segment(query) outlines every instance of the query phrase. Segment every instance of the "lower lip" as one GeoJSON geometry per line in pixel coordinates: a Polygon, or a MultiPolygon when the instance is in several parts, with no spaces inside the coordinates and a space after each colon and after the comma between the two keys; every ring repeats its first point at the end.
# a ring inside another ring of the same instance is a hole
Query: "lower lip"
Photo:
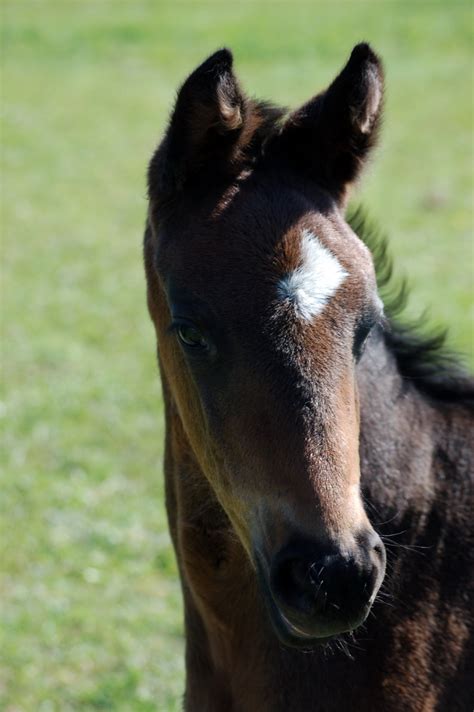
{"type": "Polygon", "coordinates": [[[280,618],[284,623],[289,631],[294,635],[302,639],[315,640],[314,635],[306,633],[305,631],[299,628],[288,620],[284,614],[279,611],[280,618]]]}
{"type": "Polygon", "coordinates": [[[324,644],[346,632],[353,630],[364,621],[370,609],[370,603],[366,608],[364,615],[361,621],[353,626],[351,626],[334,634],[325,635],[319,636],[313,632],[311,633],[308,632],[291,622],[277,606],[273,601],[274,608],[274,612],[279,619],[281,626],[285,628],[288,635],[304,644],[306,642],[316,645],[324,644]]]}

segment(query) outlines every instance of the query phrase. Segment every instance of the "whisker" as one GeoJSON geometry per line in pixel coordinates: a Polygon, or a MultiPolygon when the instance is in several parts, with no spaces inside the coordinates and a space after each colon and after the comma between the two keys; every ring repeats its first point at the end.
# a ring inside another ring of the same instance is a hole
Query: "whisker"
{"type": "Polygon", "coordinates": [[[387,538],[392,538],[398,536],[400,536],[408,532],[410,530],[406,529],[399,532],[397,532],[390,534],[385,534],[381,535],[381,537],[382,539],[387,538]]]}
{"type": "Polygon", "coordinates": [[[374,523],[374,526],[383,526],[388,524],[394,521],[401,513],[400,511],[397,511],[391,518],[385,521],[381,522],[374,523]]]}

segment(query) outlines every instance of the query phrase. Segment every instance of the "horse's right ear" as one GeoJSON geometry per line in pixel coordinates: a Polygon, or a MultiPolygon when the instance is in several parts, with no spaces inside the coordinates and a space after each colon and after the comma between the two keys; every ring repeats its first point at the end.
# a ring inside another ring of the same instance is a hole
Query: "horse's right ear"
{"type": "Polygon", "coordinates": [[[217,171],[232,159],[244,122],[247,105],[247,101],[240,88],[232,70],[233,58],[230,50],[222,49],[212,55],[190,75],[179,90],[176,102],[166,134],[150,163],[148,173],[148,185],[150,197],[160,200],[181,189],[189,177],[198,176],[202,166],[211,166],[217,171]]]}

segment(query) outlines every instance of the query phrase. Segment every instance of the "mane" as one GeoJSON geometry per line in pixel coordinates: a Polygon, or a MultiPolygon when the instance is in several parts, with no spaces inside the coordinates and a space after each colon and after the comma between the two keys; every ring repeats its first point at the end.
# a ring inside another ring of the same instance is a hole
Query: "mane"
{"type": "Polygon", "coordinates": [[[416,320],[408,320],[402,316],[410,296],[406,279],[395,280],[393,274],[393,261],[389,253],[387,238],[373,222],[369,221],[363,209],[358,206],[349,208],[346,219],[350,226],[371,251],[374,261],[379,291],[385,307],[386,322],[383,331],[383,336],[386,346],[394,356],[401,376],[409,381],[424,395],[439,401],[457,403],[474,408],[474,380],[467,372],[459,355],[454,353],[446,344],[448,332],[446,328],[426,327],[426,311],[416,320]]]}
{"type": "Polygon", "coordinates": [[[269,101],[263,100],[250,100],[251,111],[256,118],[256,129],[251,133],[249,142],[244,148],[244,155],[247,162],[254,163],[263,156],[266,146],[272,139],[278,135],[289,112],[288,108],[277,105],[269,101]]]}

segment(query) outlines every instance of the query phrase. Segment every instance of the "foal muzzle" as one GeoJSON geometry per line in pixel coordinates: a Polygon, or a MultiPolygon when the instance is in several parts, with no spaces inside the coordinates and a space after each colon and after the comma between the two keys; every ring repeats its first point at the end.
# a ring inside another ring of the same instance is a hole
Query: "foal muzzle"
{"type": "Polygon", "coordinates": [[[268,564],[256,557],[260,582],[273,626],[278,636],[285,644],[300,647],[309,647],[356,628],[366,619],[384,576],[386,559],[384,546],[376,533],[372,530],[363,537],[364,542],[349,552],[331,548],[322,549],[313,541],[300,539],[293,541],[282,548],[268,564]]]}

